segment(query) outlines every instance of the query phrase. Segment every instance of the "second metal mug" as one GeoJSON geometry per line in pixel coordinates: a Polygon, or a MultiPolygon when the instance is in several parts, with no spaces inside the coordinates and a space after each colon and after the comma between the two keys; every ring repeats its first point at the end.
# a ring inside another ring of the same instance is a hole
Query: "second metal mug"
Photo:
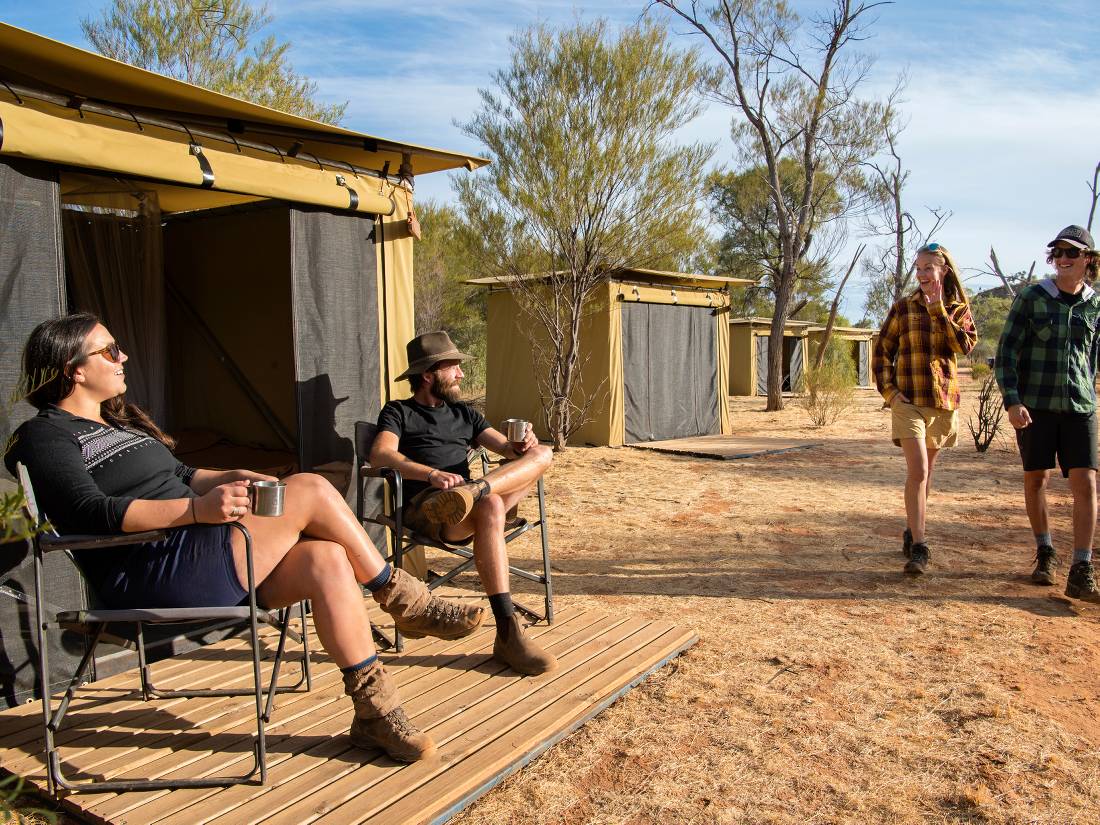
{"type": "Polygon", "coordinates": [[[528,425],[527,420],[515,418],[510,418],[503,421],[506,431],[506,436],[509,441],[513,443],[522,443],[525,437],[528,425]]]}
{"type": "Polygon", "coordinates": [[[262,516],[277,517],[283,515],[286,484],[281,481],[252,481],[248,492],[251,500],[252,511],[255,515],[262,516]]]}

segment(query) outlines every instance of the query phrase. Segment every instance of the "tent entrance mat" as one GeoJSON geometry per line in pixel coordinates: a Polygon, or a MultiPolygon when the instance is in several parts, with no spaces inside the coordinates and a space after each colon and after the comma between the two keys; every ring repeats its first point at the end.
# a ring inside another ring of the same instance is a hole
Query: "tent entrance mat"
{"type": "Polygon", "coordinates": [[[736,435],[707,435],[695,437],[630,444],[626,446],[659,452],[722,460],[737,460],[802,450],[823,446],[823,442],[808,442],[797,439],[770,438],[736,435]]]}
{"type": "MultiPolygon", "coordinates": [[[[490,659],[495,629],[488,623],[467,639],[407,641],[404,654],[381,654],[400,691],[404,707],[417,726],[431,734],[440,750],[436,758],[402,766],[379,753],[352,747],[347,736],[352,710],[337,669],[323,652],[315,652],[312,691],[280,695],[267,730],[268,774],[266,785],[239,785],[228,788],[68,795],[62,806],[79,820],[95,823],[231,824],[372,823],[443,822],[561,740],[699,640],[695,634],[667,623],[564,608],[553,625],[536,624],[527,631],[559,658],[558,670],[538,677],[520,677],[490,659]]],[[[245,697],[141,701],[135,670],[90,684],[78,691],[58,740],[69,776],[76,780],[224,775],[248,769],[255,730],[254,702],[245,697]]],[[[235,637],[152,665],[154,682],[166,688],[245,685],[251,669],[245,640],[235,637]]],[[[40,702],[33,702],[0,713],[0,770],[24,777],[30,787],[45,793],[40,702]]],[[[287,660],[279,683],[295,684],[299,665],[287,660]]],[[[371,618],[384,628],[390,624],[371,602],[371,618]]],[[[277,637],[271,632],[264,637],[268,654],[272,654],[277,637]]],[[[474,598],[468,591],[450,590],[447,595],[474,598]]]]}

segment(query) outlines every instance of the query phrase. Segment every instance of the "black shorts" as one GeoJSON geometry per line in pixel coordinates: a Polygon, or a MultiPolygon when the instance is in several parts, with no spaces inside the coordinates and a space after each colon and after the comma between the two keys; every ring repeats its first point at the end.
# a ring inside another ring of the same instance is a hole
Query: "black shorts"
{"type": "Polygon", "coordinates": [[[105,606],[117,609],[234,606],[247,602],[247,592],[237,579],[230,541],[231,529],[227,524],[215,525],[196,525],[173,530],[162,540],[129,546],[100,580],[96,589],[105,606]]]}
{"type": "Polygon", "coordinates": [[[1097,424],[1096,413],[1055,412],[1029,409],[1032,420],[1030,425],[1015,432],[1025,472],[1054,469],[1056,457],[1064,477],[1068,477],[1070,469],[1081,468],[1098,469],[1097,424]]]}

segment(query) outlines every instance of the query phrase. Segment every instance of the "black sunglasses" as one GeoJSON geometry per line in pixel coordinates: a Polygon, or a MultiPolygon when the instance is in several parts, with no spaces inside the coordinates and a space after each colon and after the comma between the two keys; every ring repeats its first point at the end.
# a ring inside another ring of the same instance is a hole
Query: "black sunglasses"
{"type": "Polygon", "coordinates": [[[1081,255],[1082,250],[1075,248],[1054,247],[1050,249],[1049,255],[1054,259],[1065,257],[1069,259],[1076,259],[1081,255]]]}

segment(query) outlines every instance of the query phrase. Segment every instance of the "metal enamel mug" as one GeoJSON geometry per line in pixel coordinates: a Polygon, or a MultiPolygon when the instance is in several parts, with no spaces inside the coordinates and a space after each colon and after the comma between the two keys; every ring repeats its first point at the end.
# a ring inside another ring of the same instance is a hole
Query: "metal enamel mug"
{"type": "Polygon", "coordinates": [[[257,516],[277,517],[283,515],[286,484],[281,481],[252,481],[249,489],[252,511],[257,516]]]}
{"type": "Polygon", "coordinates": [[[507,439],[514,444],[522,444],[529,424],[525,419],[509,418],[503,422],[507,439]]]}

